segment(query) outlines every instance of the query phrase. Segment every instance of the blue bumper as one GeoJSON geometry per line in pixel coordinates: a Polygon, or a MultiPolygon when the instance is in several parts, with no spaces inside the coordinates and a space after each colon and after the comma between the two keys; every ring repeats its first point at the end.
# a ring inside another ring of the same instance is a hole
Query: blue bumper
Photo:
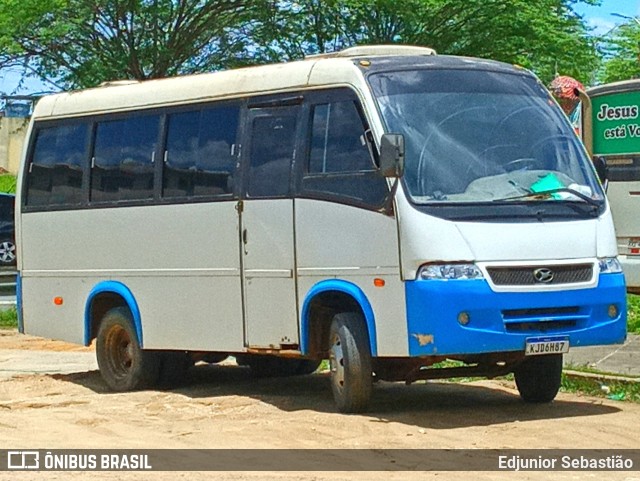
{"type": "Polygon", "coordinates": [[[406,282],[407,317],[409,338],[409,352],[411,356],[448,355],[457,355],[515,351],[524,351],[526,338],[545,336],[568,336],[571,347],[623,343],[626,337],[626,289],[623,274],[601,274],[596,288],[553,292],[499,293],[492,291],[485,280],[421,280],[406,282]],[[468,315],[469,322],[464,326],[459,322],[458,317],[463,312],[468,315]],[[610,308],[614,304],[618,314],[610,318],[610,308]]]}

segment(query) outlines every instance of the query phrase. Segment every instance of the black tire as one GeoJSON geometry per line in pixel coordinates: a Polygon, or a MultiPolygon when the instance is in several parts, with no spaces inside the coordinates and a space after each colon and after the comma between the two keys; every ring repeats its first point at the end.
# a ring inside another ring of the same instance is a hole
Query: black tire
{"type": "Polygon", "coordinates": [[[563,363],[561,354],[526,357],[523,362],[514,370],[515,381],[521,397],[525,402],[536,403],[547,403],[552,401],[556,396],[560,388],[563,363]]]}
{"type": "Polygon", "coordinates": [[[8,238],[0,239],[0,266],[14,266],[16,263],[16,248],[14,240],[8,238]]]}
{"type": "Polygon", "coordinates": [[[340,412],[347,413],[355,413],[364,411],[368,407],[372,391],[372,367],[369,338],[363,317],[357,313],[340,313],[334,316],[330,329],[329,344],[331,379],[331,384],[335,402],[340,412]]]}
{"type": "Polygon", "coordinates": [[[108,311],[101,321],[96,344],[96,353],[99,369],[103,379],[112,390],[121,392],[142,389],[153,386],[158,380],[160,363],[158,357],[158,353],[141,349],[134,327],[130,311],[125,307],[117,307],[108,311]]]}
{"type": "Polygon", "coordinates": [[[157,353],[160,365],[157,385],[164,389],[170,389],[184,384],[188,379],[188,374],[189,368],[193,365],[193,361],[189,353],[181,351],[161,351],[157,353]]]}

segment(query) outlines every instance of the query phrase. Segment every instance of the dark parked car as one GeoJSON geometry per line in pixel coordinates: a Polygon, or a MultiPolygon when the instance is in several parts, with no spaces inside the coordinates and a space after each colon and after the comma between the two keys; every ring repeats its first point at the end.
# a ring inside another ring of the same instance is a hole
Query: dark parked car
{"type": "Polygon", "coordinates": [[[16,266],[16,252],[15,241],[14,220],[15,198],[14,194],[8,194],[0,193],[0,267],[16,266]]]}

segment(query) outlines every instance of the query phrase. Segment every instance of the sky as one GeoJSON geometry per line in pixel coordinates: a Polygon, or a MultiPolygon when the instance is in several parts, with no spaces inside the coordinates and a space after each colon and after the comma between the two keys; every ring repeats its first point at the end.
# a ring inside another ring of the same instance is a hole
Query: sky
{"type": "Polygon", "coordinates": [[[611,14],[618,14],[629,17],[640,17],[640,0],[601,0],[599,6],[590,6],[582,4],[575,5],[574,10],[581,15],[587,20],[587,24],[592,27],[594,34],[603,35],[612,30],[615,26],[628,21],[629,19],[622,18],[611,14]]]}
{"type": "MultiPolygon", "coordinates": [[[[575,11],[581,15],[587,20],[587,24],[592,27],[594,34],[603,35],[610,31],[617,25],[629,21],[629,19],[622,18],[611,14],[617,14],[640,19],[640,0],[600,0],[600,5],[596,6],[588,6],[581,4],[575,5],[575,11]]],[[[20,73],[15,71],[6,71],[0,70],[0,94],[33,94],[45,92],[52,90],[52,86],[33,79],[27,79],[19,88],[20,73]]]]}

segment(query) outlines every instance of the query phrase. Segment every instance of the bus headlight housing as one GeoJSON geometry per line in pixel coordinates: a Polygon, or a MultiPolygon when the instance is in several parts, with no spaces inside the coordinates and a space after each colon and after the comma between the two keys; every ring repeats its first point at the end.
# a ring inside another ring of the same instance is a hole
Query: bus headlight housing
{"type": "Polygon", "coordinates": [[[620,263],[616,257],[607,257],[605,258],[600,258],[599,263],[600,273],[622,273],[622,267],[620,263]]]}
{"type": "Polygon", "coordinates": [[[484,277],[480,269],[474,264],[429,264],[421,267],[418,272],[418,278],[424,280],[451,280],[474,279],[481,279],[484,277]]]}

